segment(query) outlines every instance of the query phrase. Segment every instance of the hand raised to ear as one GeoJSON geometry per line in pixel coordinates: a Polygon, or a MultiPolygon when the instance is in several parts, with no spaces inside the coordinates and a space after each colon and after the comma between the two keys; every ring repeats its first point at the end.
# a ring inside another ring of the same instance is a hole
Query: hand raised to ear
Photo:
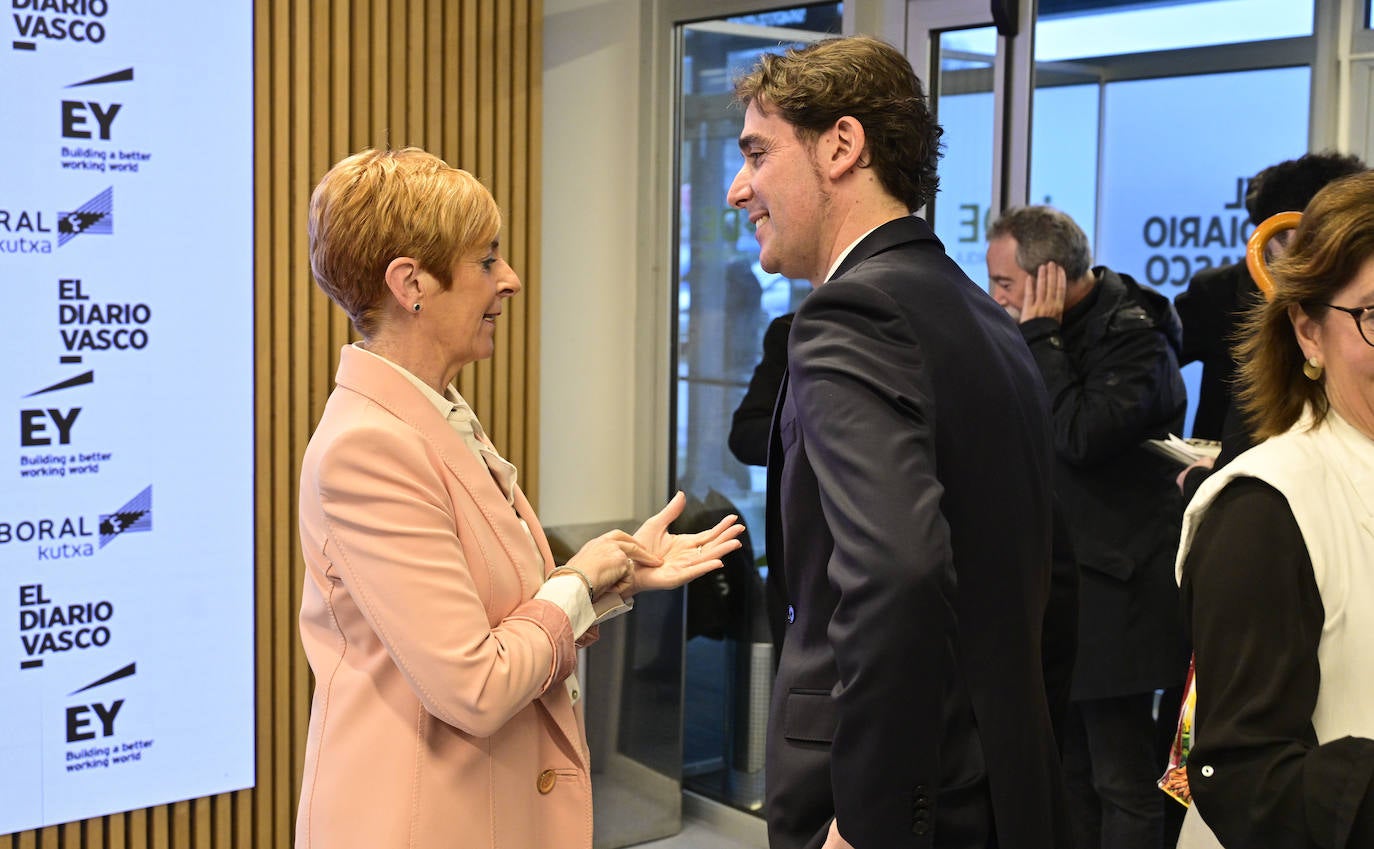
{"type": "Polygon", "coordinates": [[[1062,323],[1067,286],[1066,274],[1063,268],[1054,262],[1048,262],[1038,268],[1034,280],[1027,285],[1024,301],[1021,310],[1020,322],[1024,323],[1034,318],[1048,317],[1062,323]]]}

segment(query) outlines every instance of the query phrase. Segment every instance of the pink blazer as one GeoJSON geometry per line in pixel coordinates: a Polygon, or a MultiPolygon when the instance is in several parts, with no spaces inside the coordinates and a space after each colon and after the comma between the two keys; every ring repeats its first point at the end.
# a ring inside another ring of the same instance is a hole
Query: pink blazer
{"type": "Polygon", "coordinates": [[[391,367],[347,345],[323,416],[305,452],[301,474],[299,520],[306,570],[300,620],[302,642],[315,679],[296,832],[297,849],[536,849],[589,849],[593,843],[589,762],[581,718],[562,683],[575,666],[575,644],[567,615],[553,603],[532,600],[554,558],[524,494],[515,492],[515,505],[534,537],[537,551],[487,470],[427,399],[391,367]]]}

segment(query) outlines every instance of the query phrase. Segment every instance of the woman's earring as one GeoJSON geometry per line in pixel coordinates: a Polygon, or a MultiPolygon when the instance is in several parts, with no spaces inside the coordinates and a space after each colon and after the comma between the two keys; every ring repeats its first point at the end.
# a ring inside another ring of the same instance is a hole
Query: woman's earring
{"type": "Polygon", "coordinates": [[[421,304],[417,301],[413,306],[413,311],[417,313],[421,311],[421,304]]]}
{"type": "Polygon", "coordinates": [[[1314,355],[1303,363],[1302,369],[1304,376],[1313,381],[1319,380],[1322,376],[1324,368],[1314,355]]]}

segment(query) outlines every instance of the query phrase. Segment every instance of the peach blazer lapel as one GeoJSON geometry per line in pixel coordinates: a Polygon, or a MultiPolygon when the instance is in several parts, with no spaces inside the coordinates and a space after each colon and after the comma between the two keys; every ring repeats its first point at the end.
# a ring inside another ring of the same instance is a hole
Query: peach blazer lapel
{"type": "MultiPolygon", "coordinates": [[[[348,345],[342,349],[336,384],[368,398],[417,431],[434,446],[437,454],[471,497],[494,532],[520,580],[524,597],[531,598],[539,588],[531,584],[530,575],[544,576],[553,568],[554,560],[549,543],[526,497],[517,485],[513,494],[514,511],[483,461],[474,456],[462,439],[424,396],[390,365],[348,345]],[[520,518],[524,519],[542,562],[536,563],[520,518]]],[[[538,701],[588,770],[590,765],[579,720],[563,687],[559,685],[549,689],[538,701]]],[[[482,437],[482,441],[491,447],[490,441],[482,437]]]]}
{"type": "MultiPolygon", "coordinates": [[[[548,544],[523,495],[517,495],[516,507],[525,518],[544,563],[532,564],[533,554],[519,520],[483,461],[474,456],[462,439],[424,396],[391,366],[349,346],[343,348],[336,383],[367,397],[413,428],[432,444],[444,464],[469,494],[496,535],[510,563],[534,565],[533,574],[543,577],[551,568],[552,560],[548,544]]],[[[529,571],[517,567],[525,597],[532,597],[538,587],[529,585],[529,571]]]]}

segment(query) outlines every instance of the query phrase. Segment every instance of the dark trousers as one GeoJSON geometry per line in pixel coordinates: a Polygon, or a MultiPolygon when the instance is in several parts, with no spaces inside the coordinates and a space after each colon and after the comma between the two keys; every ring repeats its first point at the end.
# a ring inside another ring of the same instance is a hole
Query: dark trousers
{"type": "Polygon", "coordinates": [[[1153,691],[1127,696],[1075,702],[1071,704],[1063,749],[1063,766],[1069,812],[1076,849],[1160,849],[1167,796],[1155,784],[1163,769],[1159,761],[1153,691]]]}

